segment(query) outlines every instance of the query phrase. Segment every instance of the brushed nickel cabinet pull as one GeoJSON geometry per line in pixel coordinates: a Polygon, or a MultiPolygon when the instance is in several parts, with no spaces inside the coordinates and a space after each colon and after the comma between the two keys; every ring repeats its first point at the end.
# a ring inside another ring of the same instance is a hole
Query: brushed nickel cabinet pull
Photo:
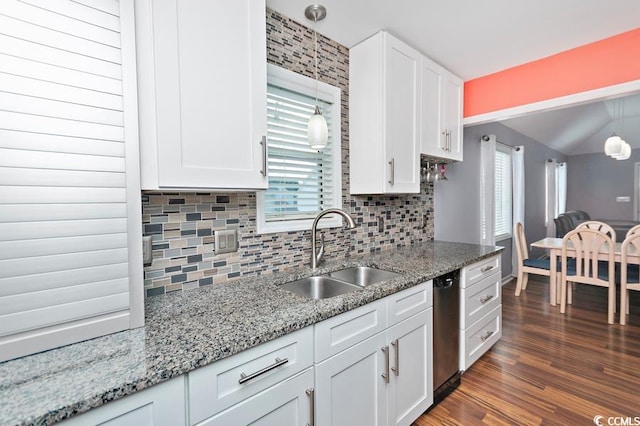
{"type": "Polygon", "coordinates": [[[481,303],[484,304],[493,299],[494,297],[494,295],[487,295],[483,297],[480,300],[481,303]]]}
{"type": "Polygon", "coordinates": [[[447,133],[446,129],[440,133],[444,136],[444,144],[442,144],[441,148],[443,151],[447,151],[447,133]]]}
{"type": "Polygon", "coordinates": [[[381,375],[387,385],[389,382],[390,376],[389,371],[390,367],[389,352],[389,348],[390,347],[386,346],[381,348],[385,356],[385,371],[386,372],[381,375]]]}
{"type": "Polygon", "coordinates": [[[481,272],[483,273],[488,271],[494,268],[494,267],[495,266],[491,265],[489,266],[488,266],[481,268],[481,272]]]}
{"type": "Polygon", "coordinates": [[[262,136],[260,143],[262,146],[262,153],[263,159],[262,170],[259,172],[265,177],[267,177],[267,147],[266,136],[262,136]]]}
{"type": "Polygon", "coordinates": [[[314,388],[310,388],[305,391],[310,400],[310,423],[307,423],[307,426],[314,426],[315,424],[315,392],[314,388]]]}
{"type": "Polygon", "coordinates": [[[395,340],[390,343],[394,347],[395,351],[395,367],[390,368],[395,374],[395,376],[399,376],[399,343],[398,339],[395,340]]]}
{"type": "Polygon", "coordinates": [[[490,338],[494,333],[494,331],[487,331],[484,335],[479,338],[483,341],[483,342],[490,338]]]}
{"type": "Polygon", "coordinates": [[[288,358],[282,359],[276,357],[274,364],[268,366],[248,375],[244,373],[241,373],[238,383],[241,384],[245,383],[261,375],[266,373],[287,363],[288,363],[288,358]]]}
{"type": "Polygon", "coordinates": [[[393,186],[395,182],[395,162],[394,158],[391,158],[391,162],[390,160],[388,163],[390,166],[390,178],[388,182],[389,184],[393,186]]]}

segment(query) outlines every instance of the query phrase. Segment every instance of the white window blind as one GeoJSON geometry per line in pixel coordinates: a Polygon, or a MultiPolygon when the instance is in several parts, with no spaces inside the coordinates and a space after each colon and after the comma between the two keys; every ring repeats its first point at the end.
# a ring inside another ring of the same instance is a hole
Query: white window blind
{"type": "Polygon", "coordinates": [[[123,88],[120,4],[113,0],[3,0],[0,4],[0,354],[0,360],[127,328],[130,303],[129,230],[133,230],[128,203],[136,202],[127,191],[127,158],[123,88]],[[38,337],[47,329],[60,331],[61,340],[38,337]],[[81,322],[92,318],[93,327],[81,322]],[[78,326],[77,332],[68,331],[78,326]]]}
{"type": "Polygon", "coordinates": [[[495,206],[495,232],[496,240],[498,240],[510,237],[512,233],[512,157],[511,148],[500,145],[497,145],[495,155],[495,194],[494,198],[495,206]]]}
{"type": "Polygon", "coordinates": [[[333,207],[335,174],[332,157],[333,146],[332,135],[333,117],[328,103],[319,101],[323,115],[327,121],[329,131],[328,146],[320,151],[310,148],[307,139],[307,126],[309,118],[315,111],[315,98],[269,84],[268,89],[268,117],[267,121],[268,137],[268,166],[269,188],[264,195],[265,221],[297,220],[313,218],[322,210],[333,207]]]}

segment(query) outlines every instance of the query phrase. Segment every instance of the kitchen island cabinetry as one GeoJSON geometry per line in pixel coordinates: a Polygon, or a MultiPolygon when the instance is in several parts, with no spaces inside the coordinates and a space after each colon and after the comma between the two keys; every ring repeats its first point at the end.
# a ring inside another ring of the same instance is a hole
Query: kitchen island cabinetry
{"type": "Polygon", "coordinates": [[[166,188],[200,189],[266,189],[268,185],[266,174],[266,31],[264,0],[228,0],[213,2],[205,0],[137,0],[135,4],[141,159],[141,189],[155,190],[166,188]]]}
{"type": "Polygon", "coordinates": [[[350,123],[350,194],[418,193],[420,189],[419,152],[419,109],[421,54],[386,32],[382,31],[351,48],[349,73],[350,91],[349,117],[350,123]]]}
{"type": "Polygon", "coordinates": [[[460,340],[460,349],[459,368],[463,371],[467,369],[494,345],[502,336],[501,274],[501,261],[500,256],[495,256],[462,268],[461,278],[460,340]]]}
{"type": "Polygon", "coordinates": [[[463,161],[462,122],[463,86],[462,80],[428,58],[423,58],[421,72],[422,80],[421,111],[420,154],[451,160],[463,161]]]}

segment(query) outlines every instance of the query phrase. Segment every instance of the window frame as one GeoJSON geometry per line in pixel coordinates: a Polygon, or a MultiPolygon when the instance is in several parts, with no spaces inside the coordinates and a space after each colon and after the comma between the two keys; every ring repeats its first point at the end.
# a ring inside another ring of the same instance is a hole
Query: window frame
{"type": "MultiPolygon", "coordinates": [[[[331,104],[332,125],[330,136],[332,141],[331,154],[334,177],[333,182],[333,194],[331,198],[331,208],[342,208],[341,125],[341,92],[340,88],[321,82],[317,82],[318,99],[331,104]]],[[[308,96],[316,97],[316,80],[271,64],[267,64],[267,83],[308,96]]],[[[258,191],[256,195],[256,207],[257,211],[256,220],[257,234],[264,234],[280,232],[302,231],[311,229],[314,218],[302,219],[270,221],[266,220],[264,204],[266,191],[258,191]]],[[[338,227],[342,226],[342,219],[336,215],[329,215],[322,219],[318,227],[323,228],[338,227]]]]}
{"type": "Polygon", "coordinates": [[[496,146],[494,156],[495,157],[494,164],[494,236],[496,242],[505,240],[513,237],[512,226],[513,228],[513,149],[512,147],[496,143],[496,146]],[[495,194],[499,183],[504,188],[504,181],[499,181],[495,175],[497,162],[498,153],[504,154],[508,155],[510,159],[508,169],[510,177],[510,184],[508,190],[510,197],[510,219],[511,225],[507,227],[507,232],[498,233],[497,220],[498,210],[495,205],[497,201],[495,194]]]}

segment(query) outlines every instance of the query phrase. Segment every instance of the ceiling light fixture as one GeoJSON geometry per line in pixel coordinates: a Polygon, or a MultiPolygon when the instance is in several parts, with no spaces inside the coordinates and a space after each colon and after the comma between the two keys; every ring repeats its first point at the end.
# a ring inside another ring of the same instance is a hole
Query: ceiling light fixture
{"type": "Polygon", "coordinates": [[[613,133],[605,142],[604,148],[605,154],[619,160],[628,159],[630,155],[630,148],[629,144],[616,134],[618,120],[624,117],[622,99],[617,99],[613,105],[614,112],[613,117],[613,133]]]}
{"type": "MultiPolygon", "coordinates": [[[[317,33],[314,24],[313,34],[314,32],[314,51],[315,73],[316,93],[315,112],[309,119],[307,136],[309,145],[315,149],[322,149],[326,147],[328,139],[328,129],[326,120],[322,115],[318,102],[318,72],[317,33]]],[[[315,23],[322,20],[326,17],[326,9],[323,5],[314,4],[308,6],[305,10],[305,17],[315,23]]]]}

